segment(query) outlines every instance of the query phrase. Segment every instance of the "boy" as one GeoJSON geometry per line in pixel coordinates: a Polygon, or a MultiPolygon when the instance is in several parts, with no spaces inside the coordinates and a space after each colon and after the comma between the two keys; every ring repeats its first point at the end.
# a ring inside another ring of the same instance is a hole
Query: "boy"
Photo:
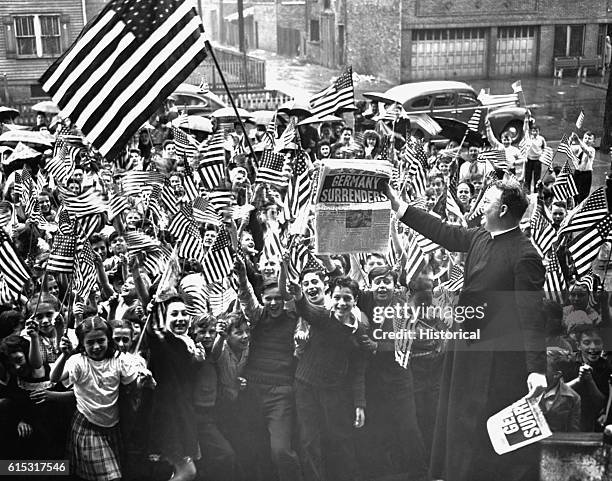
{"type": "Polygon", "coordinates": [[[592,131],[586,131],[581,140],[576,133],[572,133],[571,140],[575,141],[577,145],[573,149],[578,161],[574,174],[574,178],[578,193],[576,197],[576,205],[587,198],[590,192],[592,182],[593,164],[595,157],[595,150],[594,146],[595,136],[592,131]]]}
{"type": "Polygon", "coordinates": [[[239,279],[239,288],[238,295],[242,309],[252,325],[252,338],[248,362],[245,371],[245,377],[249,381],[246,394],[254,411],[252,419],[258,421],[257,417],[263,415],[263,421],[269,433],[272,461],[281,481],[298,481],[302,479],[299,460],[291,445],[293,434],[294,400],[293,384],[295,369],[293,339],[298,317],[285,309],[284,300],[277,283],[264,284],[261,297],[263,304],[259,303],[248,280],[244,262],[238,258],[234,267],[239,279]]]}
{"type": "Polygon", "coordinates": [[[602,357],[603,343],[601,336],[597,328],[590,326],[584,326],[576,330],[576,336],[578,343],[579,351],[576,356],[576,361],[565,377],[572,380],[567,384],[580,395],[582,407],[581,416],[581,431],[594,432],[600,432],[603,428],[597,421],[608,397],[609,391],[608,381],[612,371],[612,367],[608,361],[602,357]]]}
{"type": "Polygon", "coordinates": [[[540,158],[547,145],[545,138],[540,133],[539,127],[534,124],[530,125],[528,112],[526,113],[523,130],[525,137],[525,142],[527,149],[527,160],[525,168],[525,186],[528,192],[532,192],[531,187],[533,182],[533,192],[536,192],[538,182],[541,176],[541,167],[540,158]]]}
{"type": "MultiPolygon", "coordinates": [[[[215,408],[218,396],[217,360],[213,352],[213,347],[217,338],[217,320],[212,315],[203,315],[194,320],[192,338],[197,346],[202,346],[206,354],[203,362],[198,365],[194,388],[194,406],[197,420],[199,441],[202,452],[202,458],[196,465],[201,478],[212,481],[234,481],[236,477],[237,464],[236,455],[231,445],[219,429],[217,425],[217,413],[215,408]]],[[[234,317],[239,320],[228,325],[229,333],[222,329],[216,349],[222,348],[223,340],[227,340],[227,344],[233,354],[237,353],[246,360],[248,349],[248,326],[244,318],[234,317]],[[236,327],[237,322],[241,323],[236,327]]]]}
{"type": "Polygon", "coordinates": [[[357,305],[372,322],[372,330],[370,334],[374,345],[374,352],[370,359],[366,372],[366,397],[368,409],[368,423],[366,427],[365,443],[369,448],[359,457],[367,460],[367,466],[373,470],[370,474],[378,476],[396,474],[408,475],[408,479],[420,479],[426,477],[427,469],[423,441],[418,424],[414,393],[415,389],[411,370],[397,362],[396,345],[409,340],[394,340],[392,335],[408,335],[410,320],[396,315],[387,316],[381,315],[387,307],[403,306],[406,302],[405,296],[396,293],[397,275],[388,265],[373,268],[368,275],[371,286],[370,290],[360,292],[357,305]]]}
{"type": "Polygon", "coordinates": [[[311,325],[310,340],[299,359],[296,374],[296,401],[302,449],[305,479],[314,480],[333,479],[337,481],[352,480],[359,476],[353,441],[353,427],[362,428],[365,422],[365,377],[366,355],[360,348],[360,338],[367,337],[368,327],[365,316],[358,320],[353,311],[359,291],[358,284],[346,276],[331,280],[331,309],[313,305],[305,298],[299,285],[291,284],[290,288],[296,300],[296,311],[311,325]],[[328,464],[332,473],[326,477],[322,445],[322,438],[329,440],[328,464]]]}

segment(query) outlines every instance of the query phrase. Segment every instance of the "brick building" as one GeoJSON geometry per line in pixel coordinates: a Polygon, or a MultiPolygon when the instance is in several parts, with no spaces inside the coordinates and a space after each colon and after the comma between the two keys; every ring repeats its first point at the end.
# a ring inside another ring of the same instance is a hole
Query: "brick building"
{"type": "Polygon", "coordinates": [[[423,79],[457,79],[527,75],[553,75],[553,57],[573,56],[592,59],[602,54],[604,38],[612,25],[612,0],[306,0],[306,34],[305,53],[309,60],[331,67],[352,64],[359,73],[379,75],[395,83],[423,79]]]}
{"type": "Polygon", "coordinates": [[[3,102],[18,102],[24,99],[46,97],[37,81],[43,72],[67,49],[80,33],[87,15],[97,9],[94,1],[89,9],[84,0],[55,0],[51,2],[42,2],[38,0],[1,0],[0,5],[0,71],[1,75],[0,96],[3,102]]]}

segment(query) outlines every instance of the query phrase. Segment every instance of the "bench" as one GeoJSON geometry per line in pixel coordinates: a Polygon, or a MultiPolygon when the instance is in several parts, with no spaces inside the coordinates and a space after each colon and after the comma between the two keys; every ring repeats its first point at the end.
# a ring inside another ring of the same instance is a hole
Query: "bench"
{"type": "Polygon", "coordinates": [[[601,59],[600,55],[595,57],[589,58],[583,57],[579,57],[579,62],[578,77],[587,77],[587,72],[589,68],[595,69],[599,69],[602,65],[601,59]]]}
{"type": "Polygon", "coordinates": [[[554,77],[558,78],[562,78],[564,69],[577,69],[579,75],[580,71],[579,57],[554,57],[554,77]]]}

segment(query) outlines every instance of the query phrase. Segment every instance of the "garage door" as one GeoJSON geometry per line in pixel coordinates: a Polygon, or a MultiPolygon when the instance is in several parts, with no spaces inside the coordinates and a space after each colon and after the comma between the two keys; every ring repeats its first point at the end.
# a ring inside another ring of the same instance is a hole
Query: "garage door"
{"type": "Polygon", "coordinates": [[[534,72],[535,65],[536,39],[535,31],[536,27],[532,26],[518,26],[516,27],[500,27],[498,30],[498,36],[496,50],[496,73],[500,75],[512,74],[513,75],[526,73],[530,74],[534,72]]]}
{"type": "Polygon", "coordinates": [[[485,75],[486,59],[486,45],[485,28],[467,28],[465,29],[447,29],[413,30],[412,35],[411,75],[413,80],[426,79],[446,79],[472,77],[481,77],[485,75]]]}

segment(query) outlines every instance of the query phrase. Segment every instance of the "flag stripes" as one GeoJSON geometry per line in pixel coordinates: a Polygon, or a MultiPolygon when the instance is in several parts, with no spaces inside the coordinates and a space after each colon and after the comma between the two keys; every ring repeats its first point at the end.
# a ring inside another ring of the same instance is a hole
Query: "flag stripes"
{"type": "Polygon", "coordinates": [[[193,1],[159,0],[153,3],[134,0],[111,0],[96,18],[86,26],[73,44],[43,75],[39,82],[60,108],[62,113],[79,126],[87,139],[105,156],[114,157],[127,141],[157,109],[162,101],[168,97],[206,57],[206,49],[202,26],[193,1]]]}
{"type": "Polygon", "coordinates": [[[352,67],[348,66],[332,84],[331,86],[316,94],[310,100],[311,112],[313,116],[322,117],[335,114],[336,111],[343,108],[351,109],[355,109],[354,100],[354,93],[352,77],[352,67]]]}

